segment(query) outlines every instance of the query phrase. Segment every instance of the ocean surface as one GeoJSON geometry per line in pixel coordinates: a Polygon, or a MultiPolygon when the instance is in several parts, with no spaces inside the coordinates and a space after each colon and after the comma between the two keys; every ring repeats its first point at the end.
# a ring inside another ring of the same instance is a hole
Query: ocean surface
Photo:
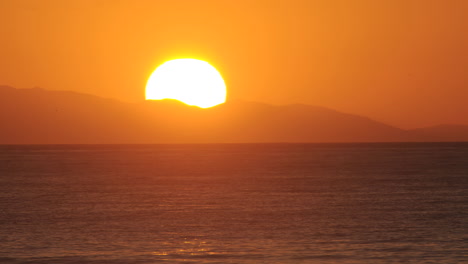
{"type": "Polygon", "coordinates": [[[468,262],[468,143],[404,143],[398,144],[223,144],[201,145],[8,145],[0,146],[0,263],[94,263],[134,263],[459,263],[468,262]]]}

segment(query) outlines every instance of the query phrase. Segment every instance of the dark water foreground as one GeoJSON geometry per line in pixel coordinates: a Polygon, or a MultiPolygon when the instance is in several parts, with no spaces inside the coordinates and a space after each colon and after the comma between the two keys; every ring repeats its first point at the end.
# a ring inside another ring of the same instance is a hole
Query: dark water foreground
{"type": "Polygon", "coordinates": [[[453,263],[468,262],[468,143],[434,143],[430,144],[329,144],[198,145],[34,146],[0,146],[0,263],[285,263],[453,263]]]}

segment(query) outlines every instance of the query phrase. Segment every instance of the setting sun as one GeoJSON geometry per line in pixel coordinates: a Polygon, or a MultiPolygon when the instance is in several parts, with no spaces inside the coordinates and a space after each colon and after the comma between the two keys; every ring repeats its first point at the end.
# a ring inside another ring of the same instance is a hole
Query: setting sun
{"type": "Polygon", "coordinates": [[[146,99],[149,100],[175,99],[189,105],[197,106],[203,108],[209,108],[225,102],[226,98],[226,87],[223,79],[219,72],[211,65],[204,61],[193,59],[177,59],[166,62],[158,67],[152,74],[149,79],[146,86],[146,99]]]}

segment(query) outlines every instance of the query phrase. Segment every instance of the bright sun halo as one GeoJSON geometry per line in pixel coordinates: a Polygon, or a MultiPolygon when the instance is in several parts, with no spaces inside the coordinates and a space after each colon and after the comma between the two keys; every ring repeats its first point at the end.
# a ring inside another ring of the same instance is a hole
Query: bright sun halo
{"type": "Polygon", "coordinates": [[[195,59],[177,59],[168,61],[156,68],[148,80],[146,87],[146,99],[149,100],[175,99],[189,105],[197,106],[203,108],[209,108],[225,102],[226,98],[226,87],[223,79],[219,72],[211,65],[207,62],[195,59]]]}

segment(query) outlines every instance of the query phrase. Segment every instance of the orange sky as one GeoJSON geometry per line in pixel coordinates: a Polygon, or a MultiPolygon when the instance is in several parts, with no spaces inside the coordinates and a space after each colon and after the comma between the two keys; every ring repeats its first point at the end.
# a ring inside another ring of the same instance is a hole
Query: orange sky
{"type": "Polygon", "coordinates": [[[105,0],[1,0],[0,5],[0,83],[21,88],[39,86],[48,89],[71,90],[129,101],[143,100],[145,83],[153,69],[167,59],[189,57],[207,60],[221,71],[226,81],[230,98],[278,104],[302,103],[324,106],[338,110],[362,115],[405,128],[411,128],[444,123],[468,124],[468,0],[398,0],[386,1],[364,0],[342,0],[232,1],[216,0],[212,1],[105,0]]]}

